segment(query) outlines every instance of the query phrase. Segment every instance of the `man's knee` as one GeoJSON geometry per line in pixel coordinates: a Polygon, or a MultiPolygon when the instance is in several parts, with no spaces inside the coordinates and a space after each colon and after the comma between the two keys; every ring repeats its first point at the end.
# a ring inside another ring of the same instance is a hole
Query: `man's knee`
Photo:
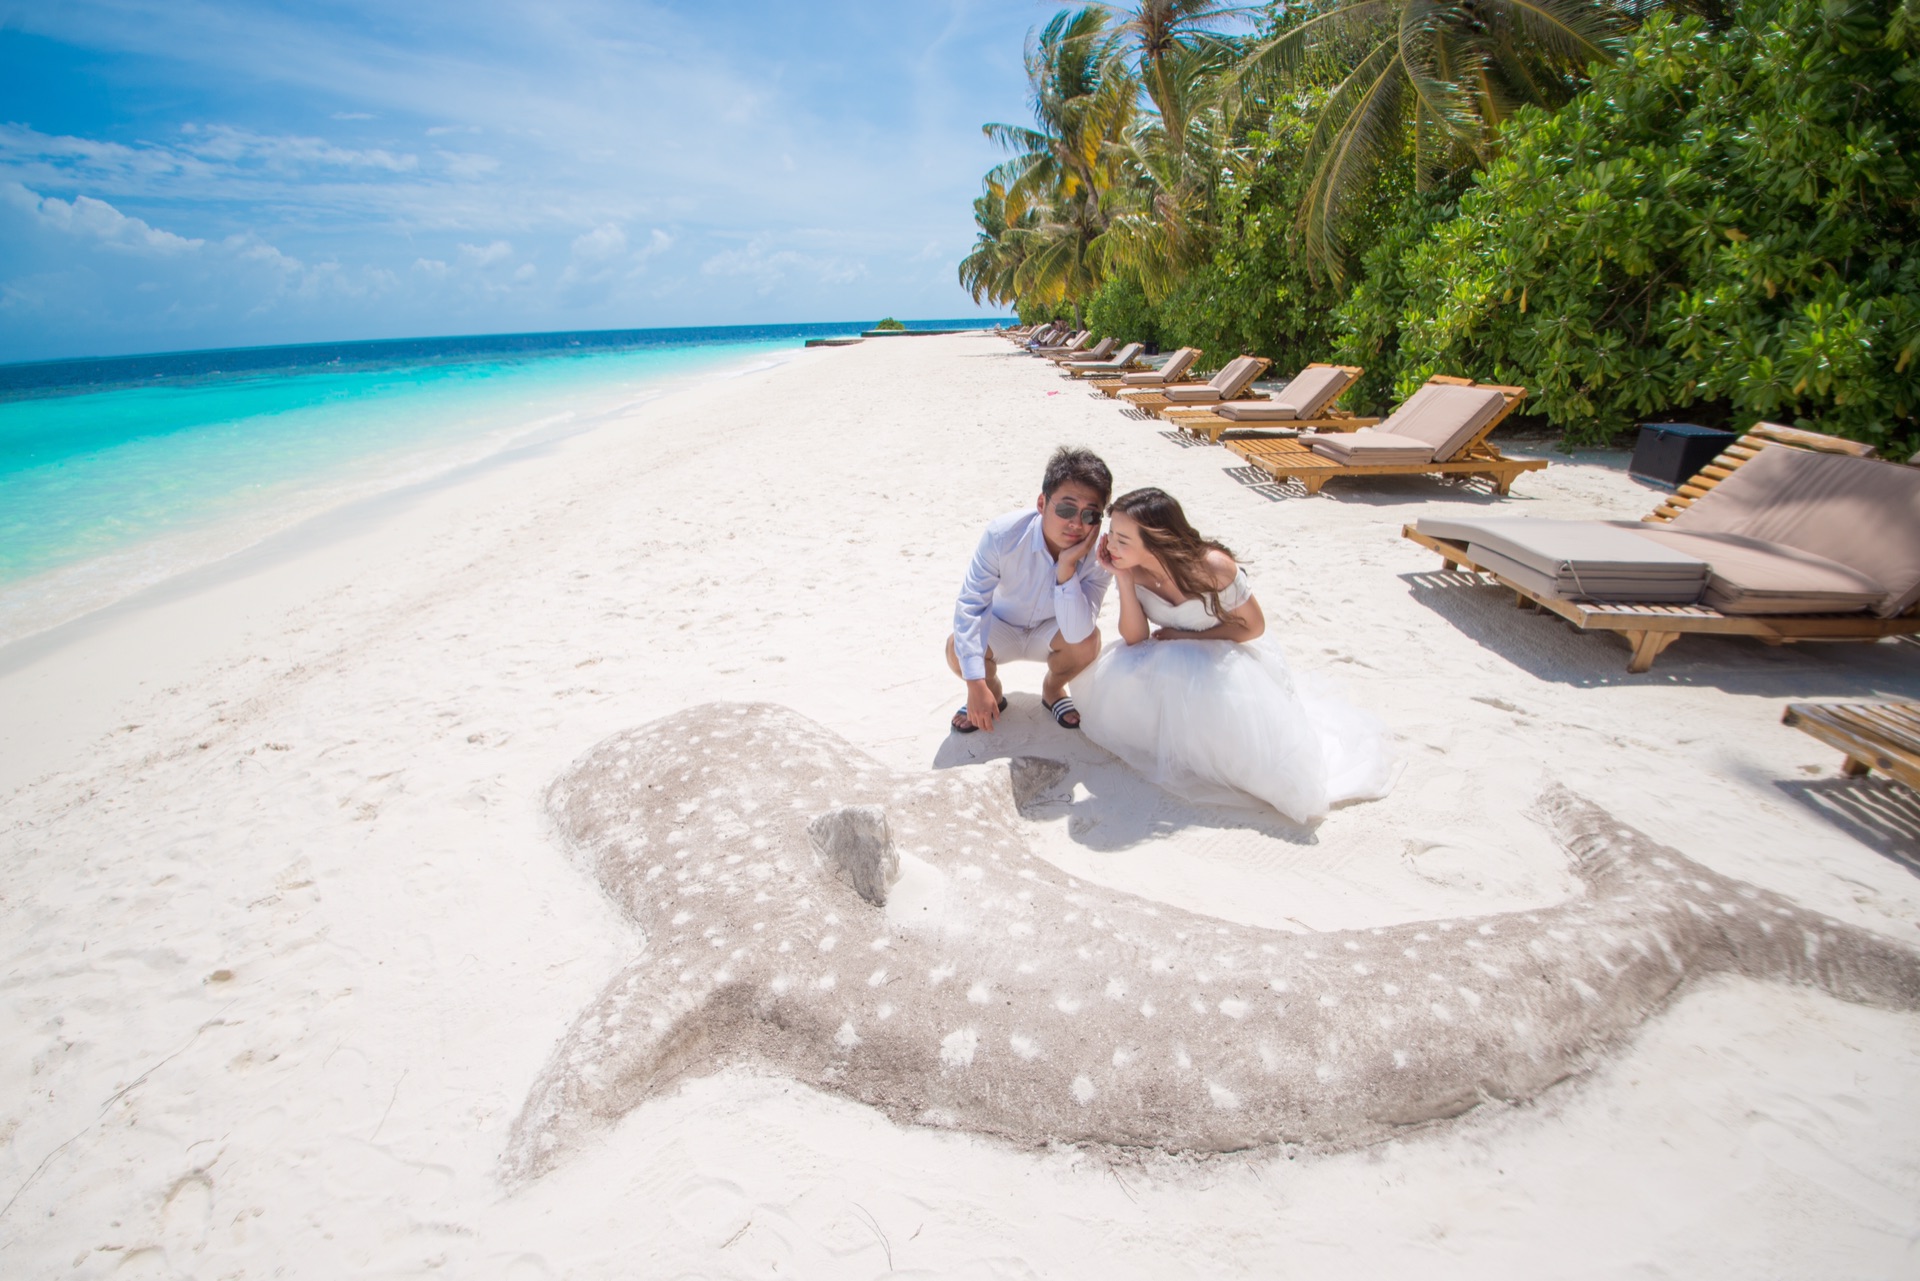
{"type": "Polygon", "coordinates": [[[1062,638],[1055,652],[1062,662],[1078,667],[1089,665],[1098,655],[1101,647],[1100,633],[1097,628],[1079,642],[1067,642],[1062,638]]]}
{"type": "MultiPolygon", "coordinates": [[[[949,633],[945,645],[945,657],[951,669],[957,674],[963,674],[953,635],[949,633]]],[[[982,655],[988,677],[993,676],[997,663],[990,648],[982,655]]]]}

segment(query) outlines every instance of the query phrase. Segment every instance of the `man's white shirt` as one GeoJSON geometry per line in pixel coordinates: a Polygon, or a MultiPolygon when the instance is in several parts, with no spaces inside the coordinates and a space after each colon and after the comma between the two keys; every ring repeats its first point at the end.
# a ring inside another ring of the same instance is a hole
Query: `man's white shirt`
{"type": "Polygon", "coordinates": [[[1046,548],[1040,510],[1029,508],[1002,515],[989,524],[977,547],[959,593],[954,614],[954,645],[964,679],[984,679],[989,613],[1014,627],[1028,630],[1052,619],[1066,643],[1077,643],[1091,635],[1112,575],[1098,563],[1096,551],[1089,548],[1066,583],[1058,583],[1056,561],[1046,548]]]}

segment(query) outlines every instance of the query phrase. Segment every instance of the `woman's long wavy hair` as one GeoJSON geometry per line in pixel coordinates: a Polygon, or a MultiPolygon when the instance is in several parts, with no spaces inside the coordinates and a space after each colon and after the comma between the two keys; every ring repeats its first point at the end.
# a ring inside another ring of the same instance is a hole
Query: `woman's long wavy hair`
{"type": "Polygon", "coordinates": [[[1184,597],[1204,599],[1215,620],[1224,620],[1228,613],[1222,608],[1219,589],[1212,585],[1205,557],[1211,549],[1238,559],[1223,543],[1202,537],[1189,522],[1177,500],[1158,488],[1147,487],[1132,491],[1111,502],[1110,514],[1125,514],[1138,524],[1143,545],[1163,566],[1184,597]]]}

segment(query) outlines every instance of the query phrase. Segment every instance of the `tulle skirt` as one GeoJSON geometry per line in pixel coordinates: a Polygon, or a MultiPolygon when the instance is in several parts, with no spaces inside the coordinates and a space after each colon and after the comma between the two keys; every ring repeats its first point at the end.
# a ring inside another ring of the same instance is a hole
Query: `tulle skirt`
{"type": "Polygon", "coordinates": [[[1088,670],[1073,680],[1071,690],[1086,735],[1165,789],[1194,801],[1242,806],[1264,802],[1298,823],[1315,824],[1336,804],[1382,797],[1391,789],[1397,769],[1378,720],[1307,682],[1297,681],[1278,646],[1263,637],[1247,644],[1210,640],[1148,640],[1135,645],[1112,642],[1088,670]]]}

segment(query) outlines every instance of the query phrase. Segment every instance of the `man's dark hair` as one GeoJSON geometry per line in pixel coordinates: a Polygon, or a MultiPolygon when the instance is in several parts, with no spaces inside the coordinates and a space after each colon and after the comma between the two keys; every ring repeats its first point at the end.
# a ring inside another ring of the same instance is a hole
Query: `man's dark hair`
{"type": "Polygon", "coordinates": [[[1098,494],[1100,505],[1105,506],[1111,496],[1112,478],[1107,465],[1088,449],[1062,446],[1056,450],[1049,460],[1043,478],[1042,494],[1049,497],[1066,483],[1076,482],[1092,489],[1098,494]]]}

